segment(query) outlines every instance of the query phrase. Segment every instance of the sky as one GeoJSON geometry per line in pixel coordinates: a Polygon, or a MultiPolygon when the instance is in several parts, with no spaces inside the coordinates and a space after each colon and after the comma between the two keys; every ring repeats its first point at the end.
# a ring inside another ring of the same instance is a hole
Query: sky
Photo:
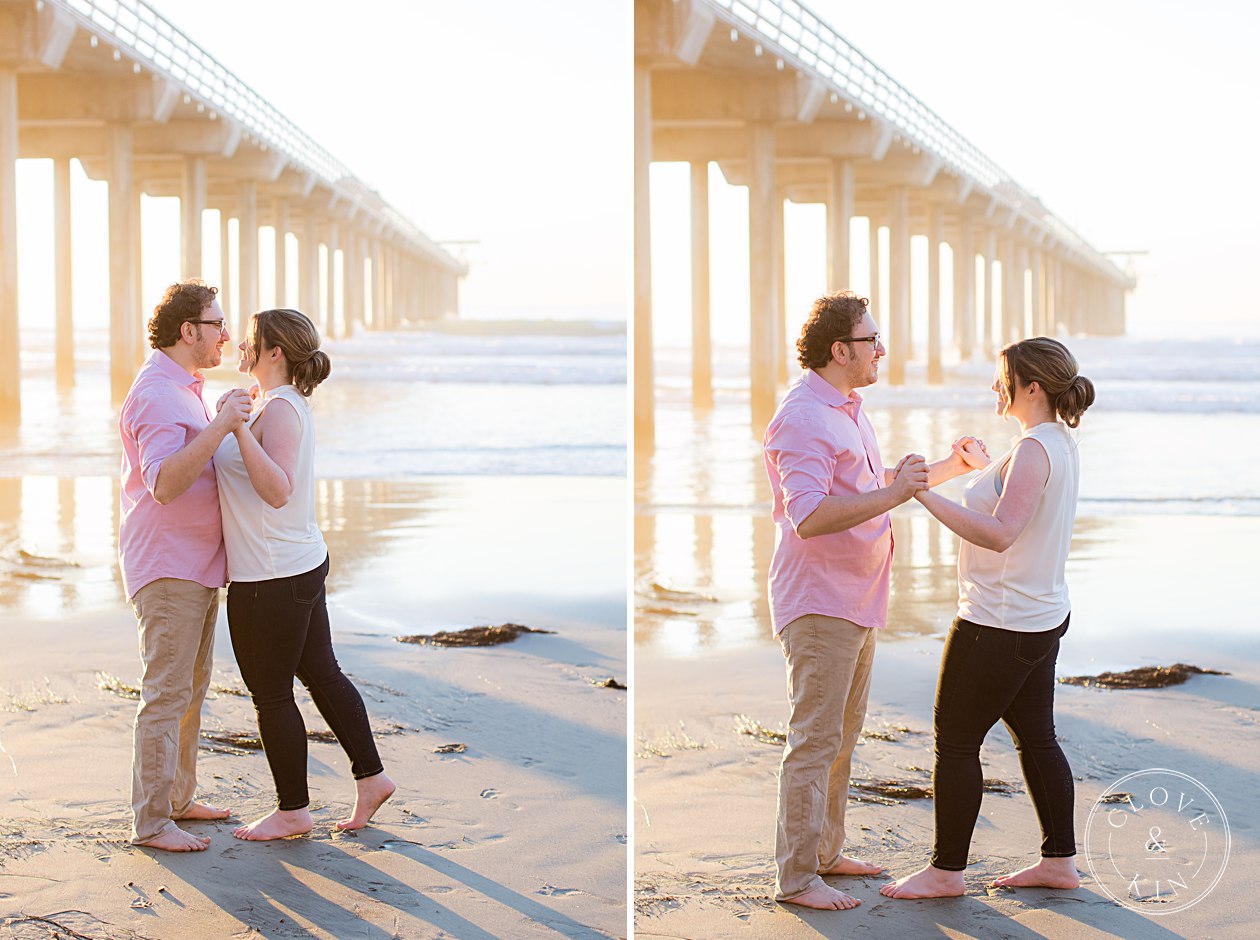
{"type": "MultiPolygon", "coordinates": [[[[434,0],[367,0],[360,4],[298,0],[150,0],[157,10],[437,240],[476,240],[466,251],[472,271],[461,286],[461,305],[474,315],[624,318],[628,315],[631,129],[629,122],[630,4],[561,0],[524,4],[503,0],[459,4],[434,0]]],[[[21,284],[23,308],[42,310],[51,303],[50,165],[19,165],[25,252],[21,284]]],[[[104,185],[77,179],[73,198],[88,220],[76,237],[76,314],[92,318],[100,303],[90,295],[100,280],[97,214],[104,205],[104,185]]],[[[155,199],[145,205],[144,226],[153,235],[145,255],[146,294],[170,281],[163,269],[178,265],[178,202],[155,199]]],[[[208,265],[217,261],[217,235],[207,242],[208,265]]],[[[271,269],[264,256],[261,276],[266,283],[271,269]]]]}
{"type": "MultiPolygon", "coordinates": [[[[890,4],[811,0],[811,9],[1003,168],[1100,251],[1147,251],[1133,261],[1139,284],[1127,304],[1132,328],[1198,332],[1205,323],[1223,338],[1260,322],[1260,301],[1248,278],[1259,247],[1260,176],[1254,168],[1260,132],[1251,116],[1253,91],[1260,86],[1260,61],[1252,46],[1260,27],[1257,7],[1221,0],[1187,3],[1065,0],[1052,6],[969,0],[948,4],[911,0],[890,4]]],[[[678,298],[687,303],[686,263],[675,265],[673,255],[686,252],[687,203],[685,178],[671,166],[655,167],[653,215],[653,238],[668,245],[652,259],[664,282],[657,302],[666,308],[654,321],[660,341],[682,337],[678,298]]],[[[789,320],[822,290],[824,214],[821,207],[788,205],[789,320]]],[[[711,187],[715,260],[732,278],[746,270],[745,191],[724,193],[711,187]]],[[[715,333],[730,342],[747,341],[746,280],[725,294],[714,284],[715,333]]],[[[916,246],[916,265],[926,260],[925,246],[916,246]]],[[[855,257],[864,257],[864,242],[854,241],[855,257]]]]}

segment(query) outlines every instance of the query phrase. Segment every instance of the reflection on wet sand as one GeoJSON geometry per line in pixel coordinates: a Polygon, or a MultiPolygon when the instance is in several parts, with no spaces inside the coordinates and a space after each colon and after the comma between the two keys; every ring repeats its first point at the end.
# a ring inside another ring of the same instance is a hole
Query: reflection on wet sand
{"type": "MultiPolygon", "coordinates": [[[[27,476],[0,479],[0,607],[13,612],[51,618],[73,612],[125,604],[117,557],[119,486],[117,478],[27,476]]],[[[356,480],[317,480],[316,513],[335,564],[329,578],[330,592],[353,581],[355,574],[392,547],[388,539],[376,537],[380,533],[415,524],[445,504],[448,486],[440,482],[391,482],[356,480]]]]}
{"type": "MultiPolygon", "coordinates": [[[[689,656],[720,648],[772,642],[766,582],[777,538],[760,448],[744,422],[730,420],[729,401],[713,412],[695,413],[678,409],[660,409],[657,452],[636,455],[635,570],[636,605],[635,642],[639,648],[653,647],[664,655],[689,656]],[[687,447],[671,443],[688,439],[687,447]]],[[[888,628],[882,638],[943,635],[955,615],[958,538],[915,503],[908,503],[892,511],[894,548],[888,628]]],[[[923,453],[930,461],[947,455],[952,441],[966,432],[981,435],[996,444],[995,455],[1004,450],[1013,427],[994,415],[962,410],[877,406],[869,410],[887,466],[909,452],[923,453]]],[[[1074,537],[1073,558],[1077,564],[1092,557],[1098,538],[1105,538],[1107,519],[1079,517],[1074,537]]],[[[942,486],[943,494],[957,499],[966,478],[942,486]]]]}

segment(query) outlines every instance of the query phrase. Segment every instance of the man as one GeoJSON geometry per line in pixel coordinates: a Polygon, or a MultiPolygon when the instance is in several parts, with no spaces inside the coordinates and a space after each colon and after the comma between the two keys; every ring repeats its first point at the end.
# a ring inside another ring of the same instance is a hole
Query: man
{"type": "Polygon", "coordinates": [[[226,558],[212,456],[221,440],[250,415],[249,393],[236,389],[225,395],[213,418],[202,397],[204,380],[200,370],[217,366],[229,337],[216,289],[194,279],[169,286],[147,326],[153,353],[139,372],[122,407],[118,423],[123,447],[119,556],[125,590],[138,621],[143,672],[141,696],[134,727],[132,802],[134,844],[171,851],[204,851],[210,840],[182,831],[175,821],[225,819],[230,812],[194,800],[201,705],[209,684],[219,589],[226,584],[226,558]]]}
{"type": "Polygon", "coordinates": [[[804,373],[784,397],[764,436],[764,458],[773,493],[773,517],[780,534],[770,570],[769,591],[773,625],[786,659],[790,708],[789,734],[779,773],[776,900],[814,908],[848,910],[861,902],[823,882],[822,875],[878,874],[882,868],[842,854],[851,759],[865,716],[877,630],[886,626],[892,551],[890,511],[921,490],[966,471],[956,454],[929,467],[921,455],[909,454],[893,469],[884,468],[873,430],[856,389],[875,383],[885,349],[865,298],[841,291],[816,300],[796,346],[804,373]]]}

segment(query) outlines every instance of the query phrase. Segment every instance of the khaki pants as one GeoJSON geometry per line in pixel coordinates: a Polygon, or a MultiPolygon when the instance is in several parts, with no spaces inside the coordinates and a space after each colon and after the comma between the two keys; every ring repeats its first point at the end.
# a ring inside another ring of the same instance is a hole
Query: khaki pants
{"type": "Polygon", "coordinates": [[[776,854],[776,900],[790,900],[823,883],[818,873],[837,864],[845,839],[844,823],[852,757],[865,717],[877,631],[838,618],[810,615],[792,621],[779,635],[786,660],[790,708],[789,733],[779,773],[776,854]]]}
{"type": "Polygon", "coordinates": [[[166,578],[155,581],[140,589],[131,601],[139,626],[139,644],[143,667],[141,698],[134,725],[132,801],[133,817],[132,843],[145,844],[176,825],[172,819],[185,813],[196,791],[196,765],[202,704],[210,681],[219,592],[187,580],[166,578]]]}

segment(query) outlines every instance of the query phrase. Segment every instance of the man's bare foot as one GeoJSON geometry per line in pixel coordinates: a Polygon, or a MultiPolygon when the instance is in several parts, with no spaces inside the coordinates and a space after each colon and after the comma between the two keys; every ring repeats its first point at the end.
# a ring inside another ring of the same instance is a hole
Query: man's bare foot
{"type": "Polygon", "coordinates": [[[828,885],[822,884],[811,888],[801,895],[779,902],[786,904],[793,904],[814,909],[829,910],[845,910],[854,908],[860,905],[860,900],[828,885]]]}
{"type": "Polygon", "coordinates": [[[173,826],[151,840],[141,844],[142,848],[151,848],[174,852],[195,852],[207,850],[211,839],[196,836],[173,826]]]}
{"type": "Polygon", "coordinates": [[[253,841],[265,841],[286,838],[307,833],[312,829],[313,823],[308,807],[297,810],[285,811],[277,809],[270,814],[251,823],[237,828],[233,834],[239,839],[253,841]]]}
{"type": "Polygon", "coordinates": [[[193,801],[189,805],[185,812],[180,815],[171,817],[175,820],[190,820],[209,821],[225,819],[231,815],[231,810],[223,809],[204,803],[193,801]]]}
{"type": "Polygon", "coordinates": [[[882,873],[883,867],[848,856],[841,855],[836,864],[827,869],[818,871],[819,875],[874,875],[882,873]]]}
{"type": "Polygon", "coordinates": [[[366,826],[376,812],[396,790],[396,785],[384,772],[356,781],[356,800],[352,816],[336,823],[336,828],[343,831],[360,829],[366,826]]]}
{"type": "Polygon", "coordinates": [[[1079,887],[1080,881],[1074,858],[1042,858],[1038,863],[1011,874],[996,878],[991,884],[1007,887],[1039,887],[1061,889],[1073,889],[1079,887]]]}
{"type": "Polygon", "coordinates": [[[965,885],[963,873],[938,869],[929,864],[917,872],[881,887],[880,893],[887,897],[899,899],[912,899],[961,896],[965,893],[965,885]]]}

